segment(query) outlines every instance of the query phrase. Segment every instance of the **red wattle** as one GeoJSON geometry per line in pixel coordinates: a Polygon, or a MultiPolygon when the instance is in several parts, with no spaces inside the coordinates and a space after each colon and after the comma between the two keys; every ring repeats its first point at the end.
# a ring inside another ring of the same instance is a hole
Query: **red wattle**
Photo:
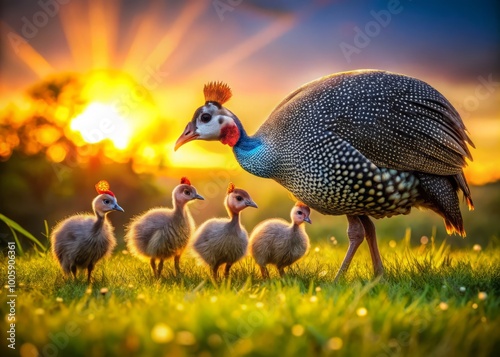
{"type": "Polygon", "coordinates": [[[237,126],[235,125],[227,125],[221,128],[221,132],[220,139],[221,143],[229,145],[230,147],[234,147],[238,141],[240,137],[240,132],[237,126]]]}

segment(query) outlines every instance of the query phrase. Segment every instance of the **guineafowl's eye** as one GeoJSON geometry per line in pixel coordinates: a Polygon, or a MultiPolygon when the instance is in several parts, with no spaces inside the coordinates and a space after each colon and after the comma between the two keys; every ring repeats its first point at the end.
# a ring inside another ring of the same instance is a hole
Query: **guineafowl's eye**
{"type": "Polygon", "coordinates": [[[206,113],[205,113],[201,115],[201,120],[203,123],[207,123],[211,120],[212,116],[210,114],[206,113]]]}
{"type": "Polygon", "coordinates": [[[297,211],[298,216],[299,215],[302,215],[304,213],[301,211],[297,211]]]}
{"type": "Polygon", "coordinates": [[[106,199],[105,200],[104,198],[103,203],[107,205],[110,204],[110,200],[106,199]]]}
{"type": "Polygon", "coordinates": [[[184,194],[188,196],[190,195],[190,191],[188,190],[184,190],[184,194]]]}
{"type": "Polygon", "coordinates": [[[241,201],[244,199],[240,196],[237,196],[236,199],[237,201],[241,201]]]}

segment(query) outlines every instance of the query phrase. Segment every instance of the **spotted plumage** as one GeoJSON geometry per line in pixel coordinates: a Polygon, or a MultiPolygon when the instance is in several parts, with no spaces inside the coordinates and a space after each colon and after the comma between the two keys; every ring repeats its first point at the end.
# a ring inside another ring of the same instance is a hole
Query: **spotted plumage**
{"type": "MultiPolygon", "coordinates": [[[[253,136],[248,136],[239,120],[231,111],[217,103],[209,102],[199,109],[178,140],[176,147],[195,139],[220,140],[222,130],[237,132],[239,137],[232,147],[237,160],[246,171],[261,177],[272,178],[289,190],[295,197],[321,213],[334,215],[347,214],[351,228],[350,241],[357,249],[359,238],[367,237],[378,274],[382,271],[382,263],[376,250],[375,233],[368,216],[379,218],[409,213],[414,206],[429,208],[443,217],[448,233],[456,233],[465,236],[457,192],[461,190],[471,210],[474,206],[463,171],[467,159],[472,160],[468,145],[473,146],[459,115],[450,103],[437,91],[423,81],[402,75],[376,70],[361,70],[331,75],[306,84],[287,96],[274,110],[253,136]],[[221,124],[217,126],[209,118],[216,118],[221,124]]],[[[346,269],[354,253],[349,251],[342,267],[346,269]]]]}

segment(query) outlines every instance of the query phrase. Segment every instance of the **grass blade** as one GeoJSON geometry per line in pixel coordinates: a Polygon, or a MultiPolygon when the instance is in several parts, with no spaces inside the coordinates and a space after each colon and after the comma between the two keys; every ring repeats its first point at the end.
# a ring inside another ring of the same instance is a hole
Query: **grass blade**
{"type": "Polygon", "coordinates": [[[20,251],[21,256],[23,253],[22,248],[19,241],[16,233],[14,232],[17,232],[23,235],[35,244],[37,245],[45,252],[47,249],[39,240],[26,230],[19,225],[19,224],[12,220],[2,214],[0,214],[0,220],[4,222],[11,230],[15,239],[20,251]]]}

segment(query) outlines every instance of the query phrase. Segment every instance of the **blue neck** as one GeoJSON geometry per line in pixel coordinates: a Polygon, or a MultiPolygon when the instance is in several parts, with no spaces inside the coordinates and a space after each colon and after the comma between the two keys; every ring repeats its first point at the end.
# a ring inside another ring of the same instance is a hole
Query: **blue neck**
{"type": "Polygon", "coordinates": [[[237,160],[243,169],[257,176],[269,178],[271,175],[272,164],[271,160],[266,160],[266,158],[271,159],[272,155],[267,155],[267,145],[261,138],[255,135],[251,136],[248,135],[237,117],[234,118],[240,132],[240,137],[233,149],[233,151],[237,160]]]}
{"type": "Polygon", "coordinates": [[[235,121],[238,127],[240,133],[240,137],[234,148],[238,148],[239,150],[246,151],[251,151],[259,147],[262,143],[260,139],[259,138],[251,137],[247,134],[241,123],[239,119],[235,118],[236,119],[235,121]]]}

